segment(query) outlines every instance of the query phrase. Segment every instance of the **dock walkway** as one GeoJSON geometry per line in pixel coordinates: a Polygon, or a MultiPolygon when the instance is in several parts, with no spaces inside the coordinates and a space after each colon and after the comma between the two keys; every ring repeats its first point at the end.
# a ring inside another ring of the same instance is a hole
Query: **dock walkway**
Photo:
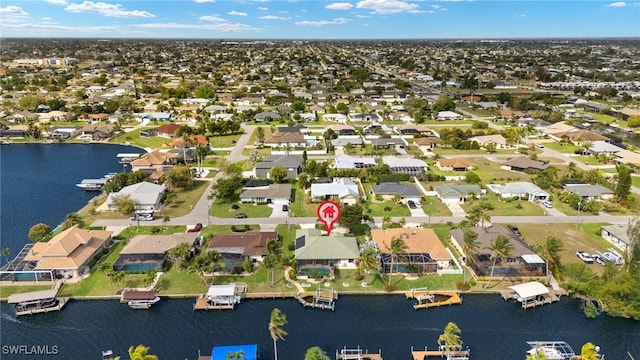
{"type": "Polygon", "coordinates": [[[466,350],[458,351],[453,351],[431,350],[424,350],[422,351],[412,351],[412,356],[414,360],[423,360],[429,358],[445,358],[449,360],[469,360],[470,351],[466,350]]]}
{"type": "Polygon", "coordinates": [[[416,304],[414,305],[414,309],[418,309],[443,306],[443,305],[447,305],[462,304],[462,299],[457,291],[429,291],[425,288],[421,288],[417,289],[412,289],[404,293],[407,299],[416,299],[416,304]]]}

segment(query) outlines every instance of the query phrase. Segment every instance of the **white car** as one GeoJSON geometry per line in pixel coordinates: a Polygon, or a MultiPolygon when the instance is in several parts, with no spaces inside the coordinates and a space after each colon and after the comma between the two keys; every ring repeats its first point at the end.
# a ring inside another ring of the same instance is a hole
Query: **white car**
{"type": "Polygon", "coordinates": [[[595,261],[594,260],[593,257],[589,254],[585,252],[581,251],[577,251],[576,254],[578,258],[579,258],[586,263],[591,264],[595,261]]]}
{"type": "Polygon", "coordinates": [[[553,206],[551,202],[547,200],[543,200],[545,201],[542,201],[542,205],[547,208],[553,208],[553,206]]]}

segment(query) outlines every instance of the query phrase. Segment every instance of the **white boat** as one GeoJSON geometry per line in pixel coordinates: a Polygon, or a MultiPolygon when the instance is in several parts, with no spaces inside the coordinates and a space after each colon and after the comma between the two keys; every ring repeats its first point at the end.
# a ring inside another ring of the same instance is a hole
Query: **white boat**
{"type": "Polygon", "coordinates": [[[128,302],[129,307],[133,309],[150,309],[153,304],[157,303],[160,299],[159,297],[155,297],[154,299],[150,300],[133,300],[128,302]]]}
{"type": "Polygon", "coordinates": [[[547,360],[568,360],[572,357],[576,355],[574,351],[570,345],[563,341],[528,341],[527,343],[531,348],[525,353],[528,355],[534,355],[539,352],[542,352],[547,360]]]}
{"type": "Polygon", "coordinates": [[[108,182],[108,178],[101,178],[99,179],[83,179],[80,183],[76,184],[76,186],[83,189],[87,191],[101,191],[103,186],[108,182]]]}
{"type": "Polygon", "coordinates": [[[154,304],[161,300],[157,295],[157,291],[153,290],[127,290],[122,293],[121,301],[127,303],[130,308],[135,309],[148,309],[154,304]]]}

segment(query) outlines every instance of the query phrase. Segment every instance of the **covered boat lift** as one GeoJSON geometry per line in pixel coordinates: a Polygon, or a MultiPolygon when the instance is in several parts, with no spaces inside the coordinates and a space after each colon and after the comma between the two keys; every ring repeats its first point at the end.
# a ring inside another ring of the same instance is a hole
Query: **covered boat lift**
{"type": "Polygon", "coordinates": [[[505,300],[514,299],[522,304],[522,308],[526,309],[532,307],[558,301],[559,299],[554,293],[550,292],[548,288],[543,284],[535,281],[508,287],[509,291],[505,291],[501,292],[502,296],[505,300]]]}
{"type": "Polygon", "coordinates": [[[22,315],[47,312],[60,310],[65,304],[68,299],[67,298],[57,299],[56,295],[58,291],[58,286],[52,289],[21,293],[13,294],[9,296],[8,303],[14,305],[17,315],[22,315]]]}

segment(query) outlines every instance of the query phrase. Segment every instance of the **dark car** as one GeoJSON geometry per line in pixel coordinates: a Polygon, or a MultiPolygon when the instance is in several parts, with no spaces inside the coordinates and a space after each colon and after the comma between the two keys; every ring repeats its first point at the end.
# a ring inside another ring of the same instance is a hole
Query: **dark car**
{"type": "Polygon", "coordinates": [[[282,211],[284,212],[288,212],[289,210],[289,209],[288,205],[284,204],[283,206],[282,204],[282,211]]]}
{"type": "Polygon", "coordinates": [[[509,227],[512,232],[518,236],[521,236],[522,235],[517,226],[511,226],[509,227]]]}
{"type": "Polygon", "coordinates": [[[417,209],[417,206],[415,202],[411,200],[410,199],[407,203],[409,208],[412,209],[417,209]]]}
{"type": "Polygon", "coordinates": [[[202,227],[203,227],[202,223],[197,223],[194,228],[188,230],[187,232],[197,232],[201,231],[202,227]]]}
{"type": "Polygon", "coordinates": [[[235,219],[236,218],[240,219],[247,218],[247,214],[245,213],[239,213],[235,215],[235,219]]]}

